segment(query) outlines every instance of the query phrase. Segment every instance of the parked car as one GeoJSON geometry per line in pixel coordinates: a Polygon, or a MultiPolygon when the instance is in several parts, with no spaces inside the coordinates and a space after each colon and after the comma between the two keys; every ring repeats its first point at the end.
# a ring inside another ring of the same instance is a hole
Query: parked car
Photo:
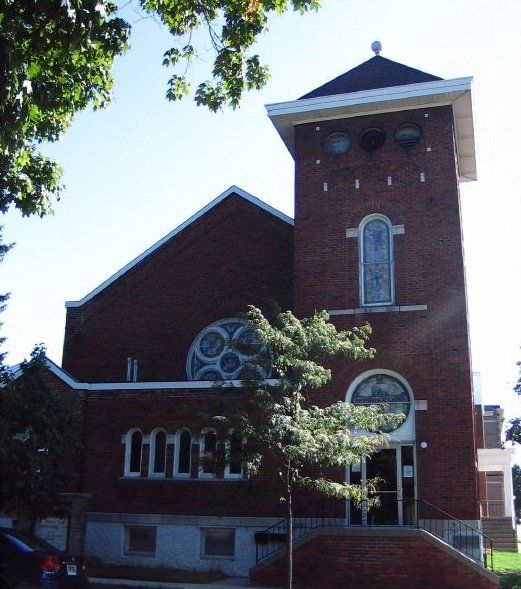
{"type": "Polygon", "coordinates": [[[7,528],[0,527],[0,589],[87,589],[89,584],[86,574],[86,568],[84,559],[60,551],[45,541],[28,532],[24,532],[7,528]]]}

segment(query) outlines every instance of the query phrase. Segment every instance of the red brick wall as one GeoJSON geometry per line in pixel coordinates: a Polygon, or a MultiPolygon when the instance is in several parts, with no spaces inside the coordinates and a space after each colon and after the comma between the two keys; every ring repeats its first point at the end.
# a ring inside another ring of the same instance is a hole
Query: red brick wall
{"type": "MultiPolygon", "coordinates": [[[[499,587],[497,582],[478,573],[472,568],[413,532],[409,535],[393,536],[383,535],[373,529],[368,535],[319,535],[300,545],[294,553],[294,583],[301,587],[318,587],[325,589],[493,589],[499,587]]],[[[285,557],[254,568],[251,574],[252,581],[262,585],[281,586],[286,580],[285,557]]]]}
{"type": "MultiPolygon", "coordinates": [[[[199,432],[208,424],[208,415],[221,393],[214,394],[204,390],[187,390],[183,391],[108,392],[88,394],[84,445],[89,449],[85,454],[83,469],[84,492],[93,493],[89,510],[105,512],[176,514],[176,515],[263,516],[282,517],[282,509],[279,505],[280,492],[276,471],[267,464],[255,481],[223,479],[221,467],[216,480],[198,479],[199,432]],[[191,480],[173,479],[173,454],[171,444],[167,446],[166,479],[148,478],[148,444],[143,446],[141,479],[123,478],[125,448],[121,437],[134,427],[139,427],[145,436],[157,427],[163,427],[168,435],[175,434],[178,428],[187,427],[193,432],[191,480]]],[[[243,395],[242,391],[233,402],[237,409],[243,395]]]]}
{"type": "Polygon", "coordinates": [[[167,381],[186,380],[185,362],[190,345],[200,330],[214,321],[244,313],[248,304],[266,307],[275,299],[286,309],[292,306],[292,278],[293,232],[292,226],[242,198],[232,194],[80,308],[68,308],[62,366],[80,381],[93,382],[122,382],[126,380],[126,360],[128,356],[137,357],[139,364],[139,381],[167,381]]]}
{"type": "Polygon", "coordinates": [[[410,383],[416,399],[428,400],[428,411],[416,411],[416,439],[428,441],[428,449],[417,449],[418,495],[462,519],[477,519],[477,480],[475,462],[473,405],[458,186],[455,166],[452,112],[449,106],[297,125],[296,129],[296,196],[294,302],[297,313],[308,314],[314,309],[350,309],[360,307],[358,269],[358,238],[346,238],[346,228],[356,228],[364,217],[372,213],[383,213],[394,225],[405,224],[405,235],[394,235],[395,305],[428,305],[425,311],[378,313],[334,317],[335,324],[345,329],[368,320],[375,331],[370,343],[377,351],[375,360],[361,364],[343,361],[335,362],[333,383],[318,394],[319,402],[328,403],[344,398],[351,382],[365,370],[383,368],[396,371],[410,383]],[[424,135],[416,146],[406,149],[392,142],[393,130],[402,123],[420,124],[424,135]],[[323,152],[323,141],[332,131],[346,131],[353,141],[352,149],[343,156],[329,156],[323,152]],[[387,142],[379,151],[365,154],[358,145],[358,138],[365,128],[381,127],[387,135],[387,142]],[[420,182],[420,172],[425,173],[425,183],[420,182]],[[392,186],[387,185],[387,176],[392,176],[392,186]],[[360,180],[360,189],[355,189],[355,179],[360,180]],[[326,181],[329,191],[322,191],[326,181]]]}

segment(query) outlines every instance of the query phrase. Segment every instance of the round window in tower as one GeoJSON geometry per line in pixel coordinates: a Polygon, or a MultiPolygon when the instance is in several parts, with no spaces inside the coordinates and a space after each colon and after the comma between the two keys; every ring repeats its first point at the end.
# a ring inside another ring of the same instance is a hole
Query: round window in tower
{"type": "Polygon", "coordinates": [[[208,326],[200,332],[191,345],[187,360],[187,375],[190,380],[207,381],[230,380],[255,380],[269,377],[266,359],[270,357],[268,349],[257,341],[254,331],[240,319],[233,318],[219,321],[208,326]]]}
{"type": "Polygon", "coordinates": [[[395,142],[404,147],[410,147],[414,145],[420,141],[422,134],[421,128],[414,124],[404,124],[397,128],[394,136],[395,142]]]}
{"type": "Polygon", "coordinates": [[[385,133],[381,129],[375,128],[370,128],[365,131],[362,135],[360,139],[360,145],[364,151],[369,152],[373,152],[379,150],[385,143],[385,133]]]}
{"type": "Polygon", "coordinates": [[[325,151],[330,155],[340,155],[344,154],[348,152],[351,146],[351,141],[346,133],[335,132],[329,135],[326,139],[324,145],[325,151]]]}
{"type": "MultiPolygon", "coordinates": [[[[366,378],[359,383],[353,393],[351,399],[351,404],[368,406],[373,405],[384,405],[387,413],[402,414],[407,418],[411,409],[411,399],[408,391],[402,382],[395,377],[385,374],[376,374],[366,378]]],[[[388,428],[387,432],[393,431],[398,428],[388,428]]]]}

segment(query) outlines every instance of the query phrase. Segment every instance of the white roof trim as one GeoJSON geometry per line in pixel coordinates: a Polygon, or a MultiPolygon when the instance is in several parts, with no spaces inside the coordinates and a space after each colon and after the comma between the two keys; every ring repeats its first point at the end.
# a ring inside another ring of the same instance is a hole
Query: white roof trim
{"type": "Polygon", "coordinates": [[[460,180],[464,181],[476,179],[476,171],[471,91],[472,77],[464,77],[450,80],[442,80],[319,97],[266,105],[268,114],[291,154],[294,158],[294,126],[311,122],[405,110],[447,105],[452,105],[454,111],[460,180]]]}
{"type": "MultiPolygon", "coordinates": [[[[218,388],[214,381],[173,381],[139,382],[83,383],[76,380],[51,360],[46,357],[46,364],[48,369],[71,388],[75,390],[94,391],[112,391],[123,390],[127,391],[146,390],[164,390],[187,389],[205,389],[218,388]]],[[[242,387],[242,381],[238,380],[218,381],[222,387],[242,387]]],[[[22,373],[20,364],[8,368],[13,379],[19,378],[22,373]]],[[[265,382],[269,385],[276,385],[277,379],[267,379],[265,382]]]]}
{"type": "Polygon", "coordinates": [[[290,225],[294,224],[293,219],[249,193],[234,185],[222,193],[180,225],[146,250],[93,290],[82,298],[81,300],[64,302],[66,307],[79,307],[91,299],[156,250],[176,235],[178,234],[232,194],[235,194],[242,198],[259,207],[290,225]]]}

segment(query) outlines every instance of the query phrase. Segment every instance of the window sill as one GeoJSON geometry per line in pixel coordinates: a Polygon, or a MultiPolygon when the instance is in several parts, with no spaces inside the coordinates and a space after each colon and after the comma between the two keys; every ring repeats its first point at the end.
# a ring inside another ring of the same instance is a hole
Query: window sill
{"type": "Polygon", "coordinates": [[[185,477],[173,476],[175,477],[152,477],[144,476],[140,477],[130,476],[121,476],[117,478],[122,481],[147,481],[162,482],[160,481],[169,482],[189,481],[210,482],[229,482],[246,481],[247,479],[243,477],[225,477],[217,478],[214,476],[185,477]]]}
{"type": "Polygon", "coordinates": [[[346,309],[327,310],[330,316],[347,315],[370,314],[379,313],[404,312],[421,311],[425,311],[428,309],[427,305],[405,305],[401,306],[392,305],[388,306],[383,306],[365,307],[346,309]]]}

